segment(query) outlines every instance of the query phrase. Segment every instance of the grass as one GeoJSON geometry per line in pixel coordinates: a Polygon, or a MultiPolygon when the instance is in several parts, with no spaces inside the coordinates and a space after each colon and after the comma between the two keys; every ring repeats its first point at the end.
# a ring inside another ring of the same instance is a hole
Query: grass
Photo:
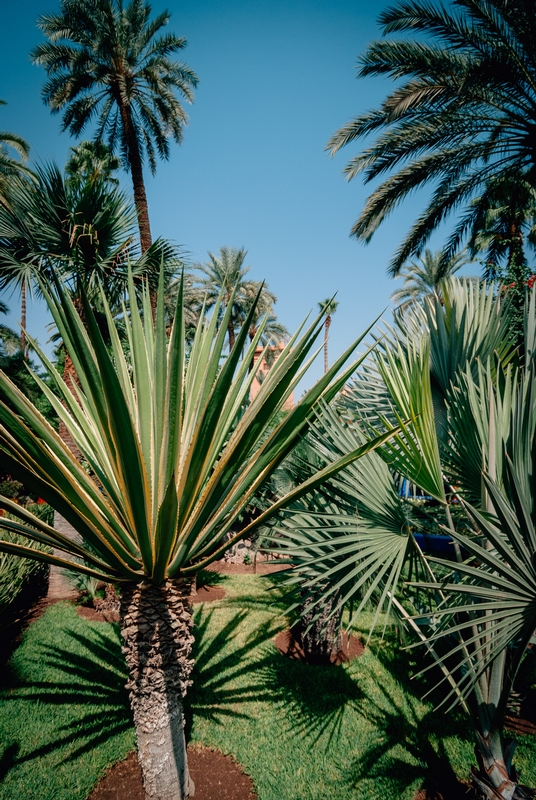
{"type": "MultiPolygon", "coordinates": [[[[254,575],[225,576],[226,599],[213,604],[196,608],[196,652],[195,685],[190,694],[190,739],[231,753],[254,779],[261,800],[349,800],[355,798],[410,799],[427,778],[450,770],[465,778],[473,759],[471,734],[464,718],[432,711],[432,706],[419,699],[424,687],[408,680],[412,665],[392,640],[374,644],[361,659],[336,669],[311,668],[282,658],[270,640],[283,623],[275,594],[266,592],[266,581],[254,575]]],[[[87,622],[77,616],[74,607],[58,603],[31,627],[11,662],[0,702],[0,800],[84,800],[108,765],[125,756],[134,746],[134,735],[124,686],[125,676],[117,625],[87,622]]],[[[536,737],[521,737],[515,760],[525,784],[536,785],[536,737]]]]}

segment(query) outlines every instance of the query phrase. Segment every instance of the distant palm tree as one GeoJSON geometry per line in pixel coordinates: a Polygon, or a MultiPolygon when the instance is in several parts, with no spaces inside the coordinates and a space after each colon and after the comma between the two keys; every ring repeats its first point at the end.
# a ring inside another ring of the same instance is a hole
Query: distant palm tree
{"type": "Polygon", "coordinates": [[[142,0],[132,0],[124,7],[122,0],[61,0],[59,13],[48,14],[39,18],[38,25],[49,41],[35,47],[31,53],[33,62],[44,67],[49,77],[43,88],[43,98],[54,113],[63,111],[62,128],[78,137],[92,120],[97,119],[96,142],[106,139],[112,152],[119,148],[125,164],[131,173],[139,227],[142,254],[151,246],[152,241],[143,171],[143,159],[146,154],[152,173],[156,171],[156,154],[165,159],[169,158],[169,139],[181,142],[187,117],[175,93],[179,93],[187,102],[191,102],[198,79],[195,73],[183,63],[172,60],[171,56],[186,46],[186,40],[172,34],[156,35],[170,21],[167,11],[150,20],[151,6],[142,0]]]}
{"type": "Polygon", "coordinates": [[[471,205],[470,214],[471,227],[469,245],[472,255],[485,254],[485,265],[484,277],[490,279],[505,278],[508,284],[508,274],[515,265],[520,266],[527,263],[524,248],[527,243],[533,250],[536,246],[536,189],[532,182],[520,176],[516,179],[505,179],[490,180],[481,196],[475,199],[471,205]],[[501,267],[501,261],[506,268],[501,267]]]}
{"type": "Polygon", "coordinates": [[[229,349],[231,350],[235,342],[235,331],[245,318],[245,309],[257,283],[244,278],[251,268],[243,266],[247,253],[245,248],[224,247],[220,248],[218,256],[208,251],[209,260],[204,264],[196,263],[193,268],[201,272],[203,276],[199,281],[199,287],[205,294],[208,309],[215,304],[221,291],[223,302],[227,307],[233,296],[232,311],[228,324],[229,349]]]}
{"type": "MultiPolygon", "coordinates": [[[[25,140],[14,134],[4,131],[0,131],[0,202],[8,202],[10,184],[13,178],[23,175],[29,176],[33,173],[24,164],[29,155],[29,146],[25,140]],[[16,152],[19,157],[17,160],[10,155],[8,147],[16,152]]],[[[5,101],[0,100],[0,105],[6,105],[5,101]]]]}
{"type": "MultiPolygon", "coordinates": [[[[100,180],[83,184],[67,181],[55,165],[36,168],[36,182],[20,180],[13,182],[9,206],[0,203],[0,288],[27,288],[39,290],[38,279],[60,274],[76,294],[81,283],[94,301],[103,286],[112,305],[121,299],[127,287],[127,265],[130,260],[135,278],[148,277],[156,288],[162,260],[173,267],[174,248],[159,238],[141,258],[135,235],[136,216],[130,202],[124,193],[100,180]]],[[[26,309],[23,303],[21,325],[26,329],[26,309]]],[[[24,337],[21,345],[25,349],[24,337]]]]}
{"type": "Polygon", "coordinates": [[[114,174],[121,166],[120,159],[114,155],[104,142],[85,141],[69,149],[69,156],[65,168],[65,174],[68,179],[81,183],[92,182],[103,180],[113,186],[119,186],[119,181],[114,174]]]}
{"type": "Polygon", "coordinates": [[[324,374],[328,371],[329,366],[328,351],[328,344],[329,330],[331,323],[332,316],[336,311],[339,303],[332,298],[328,298],[318,303],[320,311],[325,314],[324,331],[324,374]]]}
{"type": "Polygon", "coordinates": [[[470,260],[463,254],[456,254],[445,262],[442,251],[433,252],[426,248],[423,256],[418,258],[418,261],[411,261],[403,267],[399,276],[404,280],[403,286],[392,293],[391,298],[397,312],[403,313],[416,303],[421,301],[425,297],[439,290],[442,281],[454,274],[470,260]]]}
{"type": "Polygon", "coordinates": [[[262,320],[267,314],[267,319],[259,341],[261,345],[277,344],[283,341],[288,341],[289,337],[288,329],[279,321],[273,312],[273,308],[277,300],[276,295],[269,290],[266,282],[255,281],[251,281],[247,291],[247,299],[244,306],[247,313],[253,305],[258,293],[260,293],[251,322],[248,333],[250,341],[253,341],[259,329],[262,320]]]}
{"type": "Polygon", "coordinates": [[[429,237],[449,214],[465,207],[468,214],[465,227],[454,231],[443,254],[446,259],[460,249],[462,235],[470,229],[470,211],[478,212],[478,207],[467,206],[475,196],[486,190],[490,180],[514,180],[520,177],[533,185],[536,168],[536,95],[534,77],[536,73],[536,18],[533,0],[456,0],[445,6],[424,0],[402,0],[381,13],[379,20],[384,35],[393,34],[397,37],[373,42],[361,58],[359,76],[390,76],[397,84],[379,108],[360,115],[336,132],[326,146],[334,154],[345,145],[375,133],[378,138],[350,161],[344,170],[349,180],[362,173],[366,182],[384,178],[370,196],[351,233],[367,243],[387,216],[417,187],[432,186],[432,197],[396,252],[389,267],[391,275],[398,275],[407,260],[421,252],[429,237]],[[400,38],[404,32],[415,38],[400,38]]]}

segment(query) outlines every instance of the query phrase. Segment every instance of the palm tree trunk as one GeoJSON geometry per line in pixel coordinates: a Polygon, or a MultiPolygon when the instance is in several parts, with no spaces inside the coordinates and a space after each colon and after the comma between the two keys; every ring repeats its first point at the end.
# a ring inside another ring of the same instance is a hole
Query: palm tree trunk
{"type": "Polygon", "coordinates": [[[325,320],[324,345],[324,373],[327,373],[329,368],[328,349],[328,342],[329,330],[331,322],[331,316],[328,314],[325,320]]]}
{"type": "Polygon", "coordinates": [[[152,244],[152,240],[148,210],[148,205],[143,175],[141,154],[139,144],[131,117],[130,110],[119,97],[118,102],[127,146],[128,158],[133,186],[134,200],[137,214],[140,237],[140,244],[142,253],[146,252],[152,244]]]}
{"type": "Polygon", "coordinates": [[[229,321],[228,326],[229,347],[229,351],[231,351],[234,346],[235,342],[235,334],[234,327],[231,321],[229,321]]]}
{"type": "Polygon", "coordinates": [[[338,593],[334,593],[325,603],[320,611],[319,605],[313,605],[314,600],[305,592],[304,600],[300,607],[300,620],[292,627],[292,632],[295,639],[302,647],[309,663],[321,665],[330,665],[331,659],[342,649],[342,637],[341,624],[342,610],[329,616],[337,605],[339,598],[338,593]]]}
{"type": "Polygon", "coordinates": [[[168,580],[158,587],[148,583],[129,585],[121,592],[121,629],[129,679],[127,683],[135,724],[139,757],[147,800],[181,800],[193,796],[194,786],[189,775],[184,730],[183,699],[191,682],[189,678],[193,665],[190,655],[193,641],[191,609],[188,600],[190,585],[186,580],[168,580]]]}
{"type": "Polygon", "coordinates": [[[27,291],[26,280],[23,280],[21,286],[21,328],[20,341],[21,349],[24,359],[27,355],[26,340],[27,312],[27,291]]]}
{"type": "MultiPolygon", "coordinates": [[[[121,94],[118,90],[114,93],[120,111],[127,148],[127,155],[132,179],[134,199],[140,236],[140,247],[143,255],[151,246],[152,240],[146,192],[143,174],[142,161],[139,143],[131,116],[130,109],[123,101],[121,94]]],[[[154,321],[156,317],[156,289],[150,289],[150,297],[154,321]]]]}
{"type": "MultiPolygon", "coordinates": [[[[49,571],[48,594],[48,599],[64,599],[71,598],[77,594],[62,568],[57,566],[51,566],[49,571]]],[[[81,538],[77,531],[56,511],[54,515],[54,528],[74,541],[81,542],[81,538]]],[[[72,360],[66,352],[63,373],[63,380],[72,391],[73,386],[78,385],[78,378],[72,360]]],[[[80,462],[82,456],[71,435],[64,423],[60,420],[59,433],[62,440],[80,462]]],[[[54,555],[64,557],[64,552],[54,548],[54,555]]]]}

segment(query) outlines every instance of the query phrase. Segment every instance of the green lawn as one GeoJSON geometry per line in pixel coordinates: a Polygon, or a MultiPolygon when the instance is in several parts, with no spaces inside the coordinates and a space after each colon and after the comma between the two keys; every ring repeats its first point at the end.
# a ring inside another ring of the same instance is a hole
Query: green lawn
{"type": "MultiPolygon", "coordinates": [[[[353,798],[410,799],[427,776],[451,770],[464,777],[468,774],[473,745],[464,718],[447,717],[419,699],[423,685],[409,681],[408,655],[398,651],[394,638],[373,645],[361,659],[339,669],[310,668],[279,656],[270,638],[284,625],[275,594],[266,592],[267,582],[257,576],[225,576],[226,599],[196,610],[197,662],[191,696],[191,740],[218,747],[236,757],[253,779],[261,800],[342,800],[353,798]]],[[[4,678],[0,707],[0,800],[84,800],[109,763],[125,756],[135,745],[124,685],[125,675],[117,626],[80,620],[72,606],[59,604],[50,608],[28,631],[4,678]]],[[[536,738],[524,736],[515,755],[524,783],[536,785],[536,738]]]]}

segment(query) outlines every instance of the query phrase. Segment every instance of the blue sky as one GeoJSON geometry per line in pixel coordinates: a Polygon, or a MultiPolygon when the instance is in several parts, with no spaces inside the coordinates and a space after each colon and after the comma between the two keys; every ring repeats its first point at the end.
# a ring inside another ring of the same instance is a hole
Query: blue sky
{"type": "MultiPolygon", "coordinates": [[[[387,3],[359,0],[194,0],[188,4],[152,2],[156,14],[167,7],[171,13],[170,29],[189,40],[183,58],[201,78],[194,105],[188,108],[190,120],[182,146],[172,145],[170,161],[159,163],[155,179],[146,175],[153,235],[163,235],[181,244],[193,261],[206,261],[208,250],[216,253],[222,245],[247,248],[251,279],[264,279],[279,299],[274,311],[291,332],[319,301],[338,292],[339,309],[333,319],[330,338],[330,359],[336,356],[389,305],[389,295],[399,284],[386,276],[387,262],[426,199],[423,195],[407,203],[381,228],[367,247],[349,238],[349,232],[370,190],[357,179],[348,184],[340,173],[355,150],[348,147],[332,160],[323,148],[332,133],[351,118],[380,103],[390,86],[381,79],[356,80],[355,71],[358,56],[379,33],[376,18],[387,3]]],[[[52,116],[39,97],[45,71],[30,64],[28,52],[42,38],[34,22],[40,14],[58,9],[55,0],[27,0],[4,9],[0,53],[0,97],[9,103],[0,109],[0,128],[23,135],[31,145],[33,159],[65,162],[67,150],[75,141],[67,134],[60,134],[60,117],[52,116]]],[[[43,307],[30,306],[28,330],[45,343],[43,307]]],[[[17,297],[7,297],[12,325],[18,320],[17,297]]],[[[320,362],[311,377],[321,373],[320,362]]]]}

